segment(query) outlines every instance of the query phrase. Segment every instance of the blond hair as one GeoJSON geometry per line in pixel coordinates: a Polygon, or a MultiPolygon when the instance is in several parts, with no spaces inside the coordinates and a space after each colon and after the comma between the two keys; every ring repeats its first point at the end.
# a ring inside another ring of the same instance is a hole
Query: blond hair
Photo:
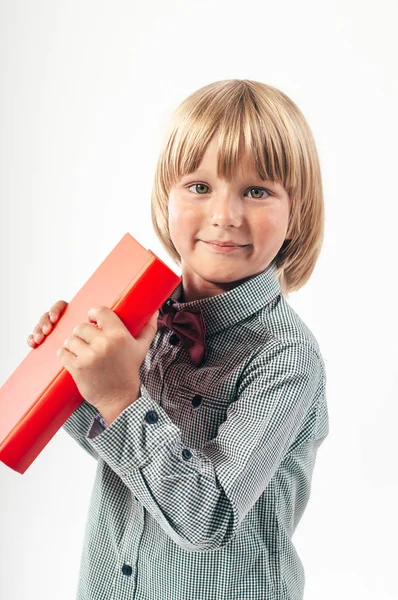
{"type": "Polygon", "coordinates": [[[277,88],[256,81],[235,79],[217,81],[202,87],[186,98],[177,108],[172,115],[157,163],[151,199],[151,217],[156,234],[168,254],[180,265],[181,259],[171,239],[168,224],[168,198],[171,187],[183,176],[197,169],[210,142],[216,134],[220,136],[217,172],[219,177],[230,179],[240,161],[242,148],[245,156],[251,156],[260,177],[280,183],[286,190],[290,198],[289,239],[285,240],[274,260],[283,296],[302,287],[310,277],[320,253],[324,235],[324,205],[320,165],[314,140],[308,124],[302,113],[293,101],[277,88]]]}

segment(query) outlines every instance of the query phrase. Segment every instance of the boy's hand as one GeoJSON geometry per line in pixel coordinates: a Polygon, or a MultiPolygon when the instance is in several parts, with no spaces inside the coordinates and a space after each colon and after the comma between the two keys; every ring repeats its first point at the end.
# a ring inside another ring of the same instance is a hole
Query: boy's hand
{"type": "Polygon", "coordinates": [[[40,345],[53,329],[53,325],[58,321],[68,304],[69,303],[63,300],[59,300],[53,304],[49,311],[44,313],[40,319],[38,324],[34,327],[33,334],[29,335],[27,339],[27,344],[33,348],[35,348],[40,345]]]}
{"type": "Polygon", "coordinates": [[[82,397],[101,412],[102,407],[108,411],[112,408],[127,407],[140,396],[140,388],[139,369],[147,353],[157,330],[157,319],[159,311],[155,313],[135,338],[130,333],[118,316],[106,306],[92,307],[87,313],[91,323],[81,323],[75,326],[70,337],[66,339],[63,346],[57,350],[57,354],[63,366],[72,376],[82,397]]]}

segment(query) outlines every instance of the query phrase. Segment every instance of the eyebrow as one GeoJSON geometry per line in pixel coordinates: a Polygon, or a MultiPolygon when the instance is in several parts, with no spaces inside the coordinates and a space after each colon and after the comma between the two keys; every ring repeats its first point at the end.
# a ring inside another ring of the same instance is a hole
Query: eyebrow
{"type": "MultiPolygon", "coordinates": [[[[203,177],[204,178],[213,177],[212,173],[199,169],[189,174],[183,175],[183,178],[199,178],[203,177]]],[[[264,184],[278,186],[277,182],[270,179],[262,179],[258,173],[246,175],[243,180],[250,179],[254,179],[260,181],[264,184]]]]}

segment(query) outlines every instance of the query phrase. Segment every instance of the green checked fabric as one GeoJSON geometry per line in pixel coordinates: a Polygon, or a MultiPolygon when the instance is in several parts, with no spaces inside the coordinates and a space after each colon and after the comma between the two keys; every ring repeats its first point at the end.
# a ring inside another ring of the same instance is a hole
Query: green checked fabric
{"type": "Polygon", "coordinates": [[[309,500],[312,476],[317,450],[329,431],[325,367],[316,338],[280,293],[274,262],[263,272],[224,294],[181,304],[182,283],[171,296],[179,309],[198,307],[203,311],[206,327],[207,360],[200,368],[195,366],[180,343],[168,328],[157,332],[140,370],[142,395],[105,428],[98,411],[84,400],[62,427],[97,460],[97,470],[88,514],[77,594],[77,600],[303,600],[305,578],[303,566],[291,539],[309,500]]]}

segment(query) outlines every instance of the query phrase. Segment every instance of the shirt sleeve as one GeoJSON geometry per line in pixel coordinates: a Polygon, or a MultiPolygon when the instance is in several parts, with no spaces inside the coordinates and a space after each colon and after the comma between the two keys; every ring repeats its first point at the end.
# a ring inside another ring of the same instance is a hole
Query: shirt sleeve
{"type": "Polygon", "coordinates": [[[95,421],[97,417],[102,417],[98,410],[84,399],[81,403],[65,422],[62,426],[62,429],[66,431],[83,449],[95,459],[98,460],[98,454],[94,447],[87,441],[87,432],[92,430],[93,424],[93,418],[95,421]]]}
{"type": "MultiPolygon", "coordinates": [[[[141,396],[129,406],[100,434],[87,441],[103,459],[119,476],[165,531],[179,546],[189,551],[204,551],[217,549],[230,541],[248,512],[264,491],[294,441],[309,410],[316,403],[317,392],[322,386],[323,370],[321,359],[308,344],[278,345],[265,356],[256,357],[245,371],[239,383],[237,398],[228,408],[226,420],[219,426],[217,436],[207,443],[199,450],[184,447],[179,429],[160,406],[152,400],[144,386],[141,386],[141,396]]],[[[307,431],[306,436],[315,436],[314,431],[307,431]]]]}

